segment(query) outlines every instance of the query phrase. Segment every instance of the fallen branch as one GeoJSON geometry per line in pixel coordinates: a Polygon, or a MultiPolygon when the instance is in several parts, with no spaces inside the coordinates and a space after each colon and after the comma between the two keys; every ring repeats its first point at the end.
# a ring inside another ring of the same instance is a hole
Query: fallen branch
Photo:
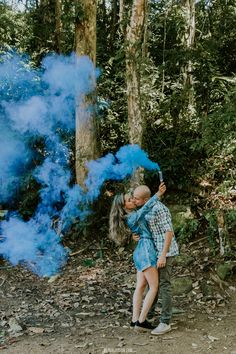
{"type": "Polygon", "coordinates": [[[208,239],[208,236],[206,236],[202,237],[202,238],[197,240],[190,243],[189,242],[189,246],[191,246],[204,240],[208,239]]]}
{"type": "Polygon", "coordinates": [[[70,255],[71,257],[82,253],[86,250],[90,248],[95,242],[93,242],[93,243],[88,245],[84,248],[80,250],[76,251],[72,253],[70,253],[70,255]]]}

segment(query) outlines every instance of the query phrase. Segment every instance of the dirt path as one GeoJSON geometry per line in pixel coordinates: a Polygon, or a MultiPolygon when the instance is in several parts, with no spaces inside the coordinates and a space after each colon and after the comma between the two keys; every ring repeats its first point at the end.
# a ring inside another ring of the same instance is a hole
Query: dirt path
{"type": "Polygon", "coordinates": [[[84,330],[82,325],[78,328],[72,328],[59,334],[46,334],[20,337],[18,342],[13,344],[2,352],[11,354],[66,353],[70,354],[79,353],[93,354],[112,353],[129,353],[146,354],[163,353],[188,354],[193,353],[236,354],[236,296],[232,300],[231,306],[227,309],[219,309],[212,317],[206,314],[194,313],[186,313],[180,316],[175,316],[172,326],[173,330],[165,335],[156,337],[146,333],[141,334],[124,327],[126,323],[123,321],[119,326],[108,320],[100,322],[100,327],[91,318],[91,325],[84,330]]]}
{"type": "MultiPolygon", "coordinates": [[[[113,255],[104,255],[102,259],[97,259],[95,264],[91,264],[91,252],[81,257],[73,257],[59,277],[54,279],[38,278],[31,273],[20,268],[0,268],[0,314],[1,348],[3,353],[16,354],[48,354],[52,353],[83,354],[127,353],[148,354],[162,353],[187,354],[195,353],[236,354],[236,291],[233,283],[225,289],[219,302],[216,297],[197,300],[194,291],[184,296],[178,296],[174,298],[174,305],[181,313],[174,315],[172,323],[172,331],[162,336],[153,336],[149,333],[138,333],[128,327],[131,316],[131,302],[135,279],[135,273],[129,253],[124,253],[113,255]]],[[[200,277],[193,273],[193,281],[200,277]]],[[[181,276],[184,270],[177,270],[181,276]]],[[[220,289],[215,289],[216,296],[220,289]]]]}

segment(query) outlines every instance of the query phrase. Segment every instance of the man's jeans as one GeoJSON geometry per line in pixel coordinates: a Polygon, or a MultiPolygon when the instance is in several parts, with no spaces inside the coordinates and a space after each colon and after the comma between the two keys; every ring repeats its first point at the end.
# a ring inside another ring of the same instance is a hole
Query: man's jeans
{"type": "Polygon", "coordinates": [[[151,310],[151,314],[153,312],[155,307],[160,300],[161,306],[162,304],[161,309],[160,322],[164,323],[169,324],[172,317],[172,297],[171,282],[172,266],[174,258],[175,257],[167,257],[166,260],[166,265],[164,268],[160,268],[158,269],[159,275],[159,284],[158,293],[154,301],[153,306],[151,310]]]}

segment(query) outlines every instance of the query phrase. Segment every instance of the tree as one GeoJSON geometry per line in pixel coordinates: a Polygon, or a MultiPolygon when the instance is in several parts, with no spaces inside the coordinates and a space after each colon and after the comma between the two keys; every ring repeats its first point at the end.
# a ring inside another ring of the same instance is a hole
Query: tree
{"type": "Polygon", "coordinates": [[[141,109],[140,94],[140,71],[142,52],[142,44],[144,32],[144,26],[145,14],[147,6],[147,0],[134,0],[132,9],[132,13],[130,21],[130,24],[127,29],[127,39],[126,62],[126,77],[127,87],[128,109],[129,140],[131,144],[137,144],[142,145],[143,125],[143,121],[141,109]]]}
{"type": "Polygon", "coordinates": [[[183,86],[183,91],[185,98],[185,103],[182,110],[181,115],[189,120],[194,116],[196,112],[195,107],[195,103],[193,81],[193,63],[191,57],[191,51],[193,50],[195,39],[195,0],[183,0],[182,9],[182,14],[184,21],[184,31],[182,37],[182,43],[187,55],[187,60],[185,64],[182,68],[183,86]]]}
{"type": "MultiPolygon", "coordinates": [[[[85,97],[77,104],[76,111],[76,179],[79,184],[83,184],[86,175],[85,162],[98,156],[97,132],[95,112],[93,108],[95,101],[95,95],[93,92],[89,97],[85,97]]],[[[77,56],[86,55],[91,59],[95,66],[96,60],[96,10],[97,4],[96,0],[80,0],[76,2],[76,12],[75,35],[75,48],[77,56]]],[[[91,80],[95,81],[95,77],[91,77],[91,80]]]]}
{"type": "MultiPolygon", "coordinates": [[[[132,12],[130,22],[130,24],[127,29],[127,39],[126,62],[126,77],[127,87],[128,109],[128,118],[129,138],[130,144],[138,144],[142,147],[143,129],[144,125],[141,108],[140,91],[140,75],[142,56],[142,44],[144,36],[144,27],[146,15],[147,4],[147,0],[134,0],[132,8],[132,12]]],[[[137,171],[133,178],[132,184],[139,183],[142,179],[140,171],[137,171]]]]}

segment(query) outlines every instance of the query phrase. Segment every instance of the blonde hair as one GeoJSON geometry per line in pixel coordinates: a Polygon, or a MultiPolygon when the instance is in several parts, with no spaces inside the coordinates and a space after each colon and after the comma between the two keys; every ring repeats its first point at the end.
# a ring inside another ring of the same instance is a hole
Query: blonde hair
{"type": "Polygon", "coordinates": [[[129,240],[131,235],[131,231],[129,229],[126,225],[125,218],[126,220],[126,213],[124,209],[125,198],[124,194],[120,194],[115,196],[113,200],[109,217],[109,238],[113,241],[118,245],[124,245],[129,242],[127,241],[129,240]]]}

